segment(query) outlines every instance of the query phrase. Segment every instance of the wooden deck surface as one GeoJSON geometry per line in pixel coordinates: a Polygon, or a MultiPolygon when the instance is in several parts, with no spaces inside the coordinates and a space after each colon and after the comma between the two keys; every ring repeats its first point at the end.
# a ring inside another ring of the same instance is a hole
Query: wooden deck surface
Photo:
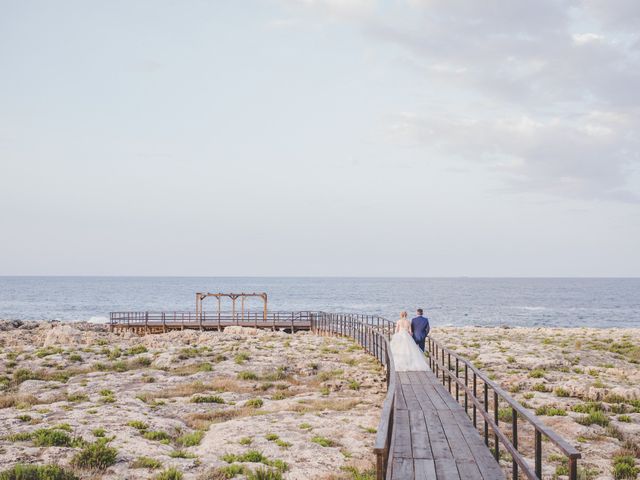
{"type": "Polygon", "coordinates": [[[394,417],[391,462],[391,476],[392,480],[419,479],[442,480],[498,480],[506,477],[464,410],[447,391],[433,373],[429,372],[398,372],[398,381],[396,385],[396,401],[394,417]]]}

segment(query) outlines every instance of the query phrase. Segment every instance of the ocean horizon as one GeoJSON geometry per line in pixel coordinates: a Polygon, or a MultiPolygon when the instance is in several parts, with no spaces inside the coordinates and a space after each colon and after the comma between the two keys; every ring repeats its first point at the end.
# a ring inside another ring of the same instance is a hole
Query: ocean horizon
{"type": "MultiPolygon", "coordinates": [[[[195,293],[199,291],[220,292],[266,292],[269,296],[269,309],[273,311],[319,310],[333,312],[356,312],[379,315],[394,320],[402,309],[412,313],[417,308],[424,308],[434,326],[593,327],[640,327],[640,278],[518,277],[279,277],[263,276],[241,277],[173,276],[0,276],[0,319],[80,321],[105,322],[112,311],[190,311],[195,309],[195,293]]],[[[246,303],[247,310],[261,310],[261,305],[257,299],[246,303]]],[[[214,310],[217,305],[211,300],[204,302],[205,310],[214,310]]]]}

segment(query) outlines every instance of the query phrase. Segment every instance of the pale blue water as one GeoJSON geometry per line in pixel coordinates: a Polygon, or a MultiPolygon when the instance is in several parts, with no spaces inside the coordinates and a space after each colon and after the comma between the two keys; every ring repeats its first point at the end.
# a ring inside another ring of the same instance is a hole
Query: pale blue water
{"type": "MultiPolygon", "coordinates": [[[[107,317],[110,311],[139,310],[194,310],[195,291],[226,292],[268,292],[270,310],[314,310],[369,313],[396,319],[400,310],[407,309],[411,314],[416,307],[423,307],[434,324],[441,325],[578,326],[613,327],[640,327],[640,279],[560,279],[402,278],[216,278],[194,277],[0,277],[0,319],[88,320],[94,317],[107,317]]],[[[205,302],[205,309],[215,309],[215,299],[209,299],[210,303],[205,302]]],[[[260,304],[256,299],[251,307],[259,310],[260,304]]]]}

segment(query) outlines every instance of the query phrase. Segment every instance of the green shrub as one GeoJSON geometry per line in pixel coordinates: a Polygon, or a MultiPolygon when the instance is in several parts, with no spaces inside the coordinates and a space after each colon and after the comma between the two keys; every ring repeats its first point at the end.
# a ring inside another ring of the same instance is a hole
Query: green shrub
{"type": "Polygon", "coordinates": [[[534,369],[529,373],[529,377],[534,378],[543,378],[545,374],[545,370],[543,369],[534,369]]]}
{"type": "Polygon", "coordinates": [[[277,434],[271,433],[269,433],[265,435],[265,439],[269,441],[275,441],[279,439],[279,437],[277,434]]]}
{"type": "Polygon", "coordinates": [[[360,383],[355,380],[350,380],[349,383],[349,388],[352,390],[356,390],[356,391],[360,389],[360,383]]]}
{"type": "Polygon", "coordinates": [[[116,462],[117,452],[115,448],[108,446],[106,441],[101,439],[94,443],[86,445],[83,449],[74,456],[71,463],[75,466],[83,469],[94,470],[104,470],[116,462]]]}
{"type": "Polygon", "coordinates": [[[185,447],[189,447],[199,445],[201,441],[204,436],[204,431],[195,431],[195,432],[183,435],[177,438],[176,441],[177,444],[185,447]]]}
{"type": "Polygon", "coordinates": [[[173,467],[170,468],[162,472],[155,477],[154,476],[154,480],[182,480],[183,476],[182,472],[173,467]]]}
{"type": "Polygon", "coordinates": [[[171,452],[170,452],[169,456],[172,458],[181,458],[185,459],[194,458],[196,457],[196,455],[186,451],[182,450],[175,450],[171,452]]]}
{"type": "Polygon", "coordinates": [[[157,469],[162,467],[162,463],[155,459],[144,456],[139,457],[130,464],[130,468],[138,468],[157,469]]]}
{"type": "Polygon", "coordinates": [[[66,432],[53,428],[48,429],[44,428],[35,431],[31,436],[33,443],[37,446],[47,447],[50,446],[71,446],[73,442],[70,436],[66,432]]]}
{"type": "Polygon", "coordinates": [[[621,454],[623,455],[615,455],[613,459],[613,475],[616,480],[621,479],[635,479],[640,471],[635,465],[635,458],[630,455],[621,454]]]}
{"type": "Polygon", "coordinates": [[[554,390],[555,395],[559,397],[568,397],[570,396],[570,392],[567,390],[561,387],[559,387],[554,390]]]}
{"type": "Polygon", "coordinates": [[[32,420],[32,418],[31,416],[27,414],[22,414],[24,415],[20,415],[16,418],[19,418],[17,419],[23,422],[28,422],[32,420]]]}
{"type": "Polygon", "coordinates": [[[213,365],[212,367],[211,363],[205,362],[201,364],[200,365],[198,369],[198,370],[204,372],[209,372],[213,370],[213,365]]]}
{"type": "Polygon", "coordinates": [[[258,376],[253,372],[249,371],[242,371],[237,374],[237,378],[241,380],[257,380],[258,376]]]}
{"type": "Polygon", "coordinates": [[[314,436],[311,441],[314,443],[321,445],[323,447],[332,447],[336,445],[336,444],[333,440],[320,436],[314,436]]]}
{"type": "Polygon", "coordinates": [[[13,379],[14,383],[18,385],[22,383],[27,380],[33,379],[35,376],[33,372],[29,369],[22,368],[15,371],[14,371],[13,375],[13,379]]]}
{"type": "Polygon", "coordinates": [[[631,421],[631,417],[628,415],[619,415],[617,419],[618,419],[618,421],[625,423],[630,423],[631,421]]]}
{"type": "Polygon", "coordinates": [[[281,471],[265,468],[266,467],[261,467],[256,470],[252,472],[250,472],[246,475],[247,480],[282,480],[283,478],[281,471]]]}
{"type": "Polygon", "coordinates": [[[248,400],[245,402],[245,406],[253,408],[259,408],[263,406],[263,400],[259,398],[255,398],[248,400]]]}
{"type": "Polygon", "coordinates": [[[92,432],[94,436],[100,438],[104,437],[106,432],[104,428],[97,428],[92,431],[92,432]]]}
{"type": "Polygon", "coordinates": [[[585,402],[587,403],[577,404],[572,407],[571,406],[571,410],[578,413],[590,413],[596,411],[603,411],[603,407],[602,403],[598,402],[585,402]]]}
{"type": "Polygon", "coordinates": [[[244,437],[239,440],[239,444],[244,445],[249,445],[252,443],[253,439],[250,437],[244,437]]]}
{"type": "Polygon", "coordinates": [[[246,352],[242,352],[237,354],[234,358],[235,363],[241,365],[243,364],[250,359],[250,355],[246,352]]]}
{"type": "Polygon", "coordinates": [[[77,476],[72,473],[65,470],[61,467],[56,465],[30,465],[18,464],[11,468],[0,472],[0,480],[79,480],[77,476]]]}
{"type": "Polygon", "coordinates": [[[72,361],[77,362],[81,362],[82,360],[82,358],[80,354],[74,353],[69,356],[69,360],[72,361]]]}
{"type": "Polygon", "coordinates": [[[205,478],[213,480],[231,479],[241,474],[245,473],[245,466],[237,464],[227,465],[228,466],[219,467],[214,470],[207,476],[205,478]]]}
{"type": "Polygon", "coordinates": [[[545,384],[543,383],[537,383],[532,386],[532,390],[539,392],[548,392],[548,390],[545,384]]]}
{"type": "Polygon", "coordinates": [[[500,408],[498,412],[498,416],[500,421],[505,422],[511,422],[512,420],[512,408],[510,407],[506,407],[504,408],[500,408]]]}
{"type": "Polygon", "coordinates": [[[541,416],[567,416],[566,410],[551,406],[547,405],[538,408],[535,410],[535,414],[541,416]]]}
{"type": "Polygon", "coordinates": [[[145,353],[149,350],[143,345],[138,345],[128,349],[126,352],[127,355],[135,355],[143,353],[145,353]]]}
{"type": "Polygon", "coordinates": [[[224,404],[225,402],[223,398],[219,396],[215,396],[209,395],[205,396],[201,395],[197,395],[193,397],[189,400],[193,403],[215,403],[224,404]]]}
{"type": "Polygon", "coordinates": [[[169,434],[163,431],[147,431],[142,434],[145,439],[157,441],[167,441],[171,438],[169,434]]]}
{"type": "Polygon", "coordinates": [[[148,424],[142,421],[138,420],[132,420],[127,423],[128,426],[135,428],[141,431],[149,429],[148,428],[148,424]]]}
{"type": "Polygon", "coordinates": [[[89,397],[85,394],[78,392],[71,394],[67,394],[67,401],[72,402],[85,402],[89,400],[89,397]]]}
{"type": "Polygon", "coordinates": [[[605,427],[609,424],[609,419],[605,413],[601,411],[592,411],[585,416],[577,420],[578,423],[588,426],[589,425],[596,424],[605,427]]]}

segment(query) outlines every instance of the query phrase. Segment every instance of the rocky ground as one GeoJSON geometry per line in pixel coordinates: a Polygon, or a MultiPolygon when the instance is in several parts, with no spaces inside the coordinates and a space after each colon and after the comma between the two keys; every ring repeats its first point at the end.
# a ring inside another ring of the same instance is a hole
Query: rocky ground
{"type": "Polygon", "coordinates": [[[57,464],[80,479],[199,479],[250,478],[331,479],[370,478],[374,460],[372,449],[385,387],[383,371],[372,358],[347,339],[232,328],[223,333],[187,331],[140,337],[130,334],[116,335],[97,325],[38,322],[0,322],[0,473],[19,464],[57,464]]]}
{"type": "MultiPolygon", "coordinates": [[[[580,462],[580,479],[638,478],[640,451],[640,329],[492,328],[435,328],[433,336],[468,359],[497,382],[517,400],[579,449],[583,458],[580,462]]],[[[543,442],[546,478],[564,478],[568,467],[562,456],[547,442],[543,442]]],[[[521,424],[519,435],[522,449],[531,457],[533,450],[533,432],[521,424]]],[[[508,429],[512,411],[504,405],[500,412],[501,426],[508,429]]],[[[508,464],[506,455],[502,463],[508,464]]]]}

